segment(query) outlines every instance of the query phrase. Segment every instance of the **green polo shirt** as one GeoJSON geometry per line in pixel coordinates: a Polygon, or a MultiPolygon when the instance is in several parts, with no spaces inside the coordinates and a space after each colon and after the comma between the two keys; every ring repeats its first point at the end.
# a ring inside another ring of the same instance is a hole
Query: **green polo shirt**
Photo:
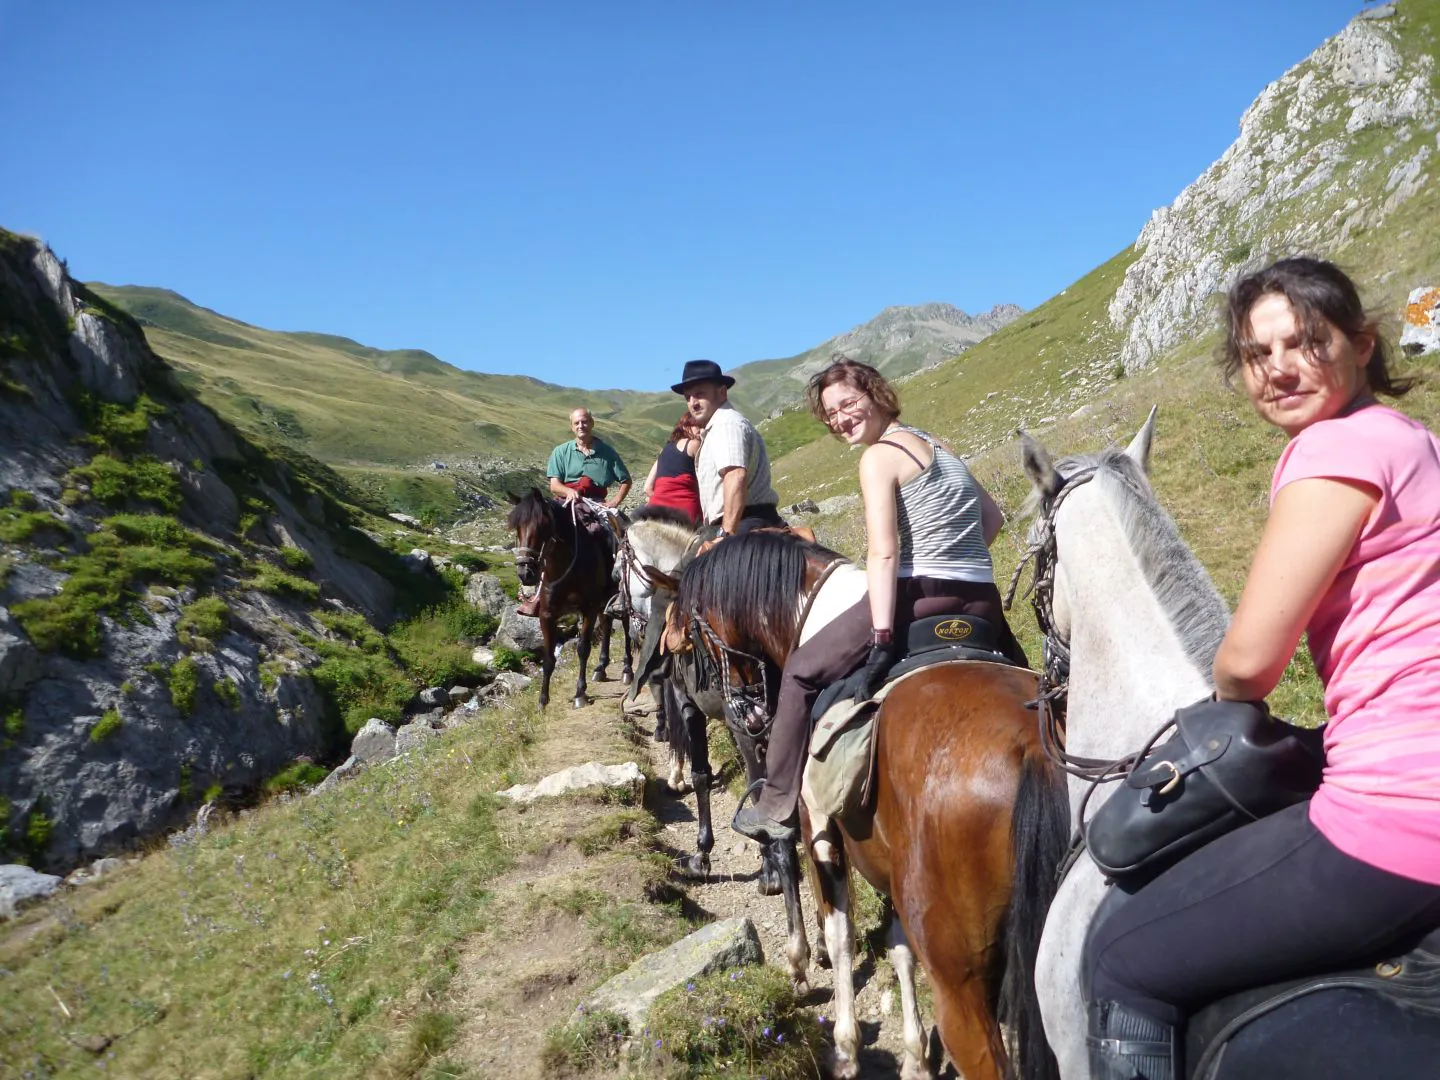
{"type": "Polygon", "coordinates": [[[547,477],[556,478],[565,484],[573,483],[583,475],[589,477],[596,485],[609,489],[613,484],[632,480],[628,470],[616,451],[606,443],[597,438],[592,438],[591,454],[583,453],[573,439],[559,445],[552,451],[547,464],[547,477]]]}

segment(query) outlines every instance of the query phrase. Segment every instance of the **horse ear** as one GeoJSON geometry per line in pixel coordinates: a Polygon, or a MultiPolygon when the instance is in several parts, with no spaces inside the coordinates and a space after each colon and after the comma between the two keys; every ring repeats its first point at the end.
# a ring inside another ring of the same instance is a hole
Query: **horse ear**
{"type": "Polygon", "coordinates": [[[1148,467],[1153,438],[1154,426],[1159,406],[1153,406],[1146,420],[1125,451],[1126,455],[1138,464],[1148,476],[1148,467]]]}
{"type": "Polygon", "coordinates": [[[1049,454],[1041,444],[1027,433],[1021,432],[1022,464],[1025,472],[1041,495],[1045,498],[1052,498],[1058,494],[1063,484],[1063,479],[1055,469],[1049,454]]]}
{"type": "Polygon", "coordinates": [[[647,577],[659,588],[674,593],[678,592],[678,577],[668,574],[649,564],[644,564],[643,569],[647,577]]]}

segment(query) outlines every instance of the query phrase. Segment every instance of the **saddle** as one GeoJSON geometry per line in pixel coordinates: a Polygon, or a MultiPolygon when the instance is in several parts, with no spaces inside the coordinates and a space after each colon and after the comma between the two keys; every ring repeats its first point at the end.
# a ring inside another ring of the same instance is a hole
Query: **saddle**
{"type": "MultiPolygon", "coordinates": [[[[1334,1040],[1354,1043],[1349,1026],[1368,1023],[1368,1035],[1383,1048],[1399,1029],[1423,1041],[1428,1050],[1440,1047],[1440,928],[1436,928],[1406,951],[1377,959],[1374,963],[1319,975],[1282,981],[1242,991],[1213,1002],[1191,1015],[1187,1023],[1185,1052],[1186,1080],[1217,1080],[1235,1075],[1275,1075],[1275,1047],[1266,1048],[1268,1033],[1253,1026],[1284,1006],[1305,1005],[1313,996],[1327,991],[1346,991],[1350,996],[1342,1009],[1314,998],[1314,1015],[1307,1015],[1299,1022],[1312,1042],[1321,1038],[1320,1031],[1342,1021],[1345,1027],[1332,1033],[1334,1040]],[[1267,1059],[1240,1062],[1241,1057],[1267,1059]]],[[[1096,927],[1129,899],[1129,894],[1117,888],[1108,890],[1090,925],[1096,927]]],[[[1294,1062],[1303,1070],[1292,1075],[1357,1075],[1331,1058],[1320,1072],[1304,1072],[1309,1066],[1294,1062]]],[[[1365,1075],[1381,1075],[1380,1069],[1364,1068],[1365,1075]]],[[[1368,1051],[1350,1048],[1362,1055],[1368,1051]]]]}
{"type": "Polygon", "coordinates": [[[872,695],[855,700],[863,692],[865,676],[863,669],[831,684],[817,698],[811,716],[813,727],[803,785],[807,804],[820,813],[845,819],[852,833],[859,836],[870,811],[875,763],[875,721],[879,706],[898,683],[928,667],[959,662],[982,662],[1018,666],[997,649],[995,629],[984,619],[972,616],[945,615],[914,621],[907,632],[904,652],[886,674],[884,684],[872,695]]]}

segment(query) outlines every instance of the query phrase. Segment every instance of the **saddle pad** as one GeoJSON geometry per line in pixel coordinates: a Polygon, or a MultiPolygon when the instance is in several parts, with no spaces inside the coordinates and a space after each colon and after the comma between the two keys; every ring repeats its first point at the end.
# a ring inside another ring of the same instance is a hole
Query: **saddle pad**
{"type": "MultiPolygon", "coordinates": [[[[988,650],[958,645],[949,645],[907,655],[896,662],[888,671],[882,693],[893,683],[916,671],[936,664],[972,661],[996,663],[1008,666],[1018,666],[1002,654],[988,650]]],[[[838,703],[854,698],[862,689],[865,678],[865,670],[861,668],[826,687],[817,698],[811,712],[811,720],[817,727],[831,709],[838,703]]]]}
{"type": "Polygon", "coordinates": [[[802,790],[806,803],[812,810],[830,817],[849,817],[868,806],[874,769],[875,731],[879,707],[895,687],[915,673],[940,663],[998,662],[1012,666],[992,653],[975,657],[954,657],[935,659],[940,651],[924,654],[927,663],[914,665],[882,686],[872,697],[856,701],[852,693],[832,703],[817,723],[810,742],[810,755],[805,768],[802,790]]]}

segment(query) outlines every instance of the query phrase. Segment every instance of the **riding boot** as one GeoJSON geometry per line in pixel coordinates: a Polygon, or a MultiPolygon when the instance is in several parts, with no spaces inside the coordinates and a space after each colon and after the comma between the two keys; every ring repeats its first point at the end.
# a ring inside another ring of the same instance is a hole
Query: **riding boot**
{"type": "Polygon", "coordinates": [[[1178,1066],[1180,1050],[1175,1027],[1143,1014],[1115,1001],[1103,1001],[1090,1004],[1087,1042],[1092,1080],[1173,1080],[1182,1075],[1178,1066]]]}
{"type": "Polygon", "coordinates": [[[515,609],[517,614],[533,618],[538,618],[540,601],[540,591],[537,589],[533,595],[527,598],[522,598],[520,602],[515,609]]]}

